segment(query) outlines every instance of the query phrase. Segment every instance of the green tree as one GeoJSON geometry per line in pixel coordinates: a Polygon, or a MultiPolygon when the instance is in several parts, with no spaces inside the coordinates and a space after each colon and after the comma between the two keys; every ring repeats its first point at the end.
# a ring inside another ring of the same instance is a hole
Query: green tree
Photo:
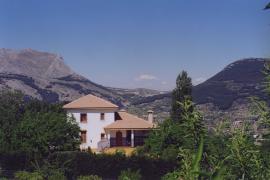
{"type": "Polygon", "coordinates": [[[17,125],[16,132],[17,146],[23,151],[28,152],[32,154],[37,154],[46,155],[56,151],[74,150],[78,149],[79,141],[79,128],[73,118],[69,117],[62,113],[52,112],[35,112],[27,111],[24,115],[21,122],[17,125]]]}
{"type": "Polygon", "coordinates": [[[190,111],[191,107],[193,107],[192,101],[185,99],[184,102],[180,103],[179,104],[182,110],[182,122],[176,122],[169,119],[165,120],[164,122],[159,125],[158,130],[153,130],[150,134],[148,138],[146,139],[144,147],[146,151],[151,155],[155,157],[161,157],[165,159],[176,159],[180,147],[187,149],[193,149],[198,147],[201,136],[205,134],[204,126],[202,121],[202,117],[199,112],[194,109],[190,111]]]}
{"type": "Polygon", "coordinates": [[[168,119],[159,125],[158,130],[153,130],[145,141],[144,149],[145,149],[147,153],[154,157],[160,157],[164,159],[174,159],[176,158],[178,153],[178,149],[183,143],[183,138],[182,136],[180,124],[174,122],[170,119],[168,119]]]}
{"type": "Polygon", "coordinates": [[[0,91],[0,152],[8,152],[18,149],[16,148],[18,147],[14,146],[17,139],[13,137],[14,133],[14,130],[19,122],[20,122],[23,116],[24,107],[24,103],[23,94],[19,92],[15,91],[0,91]]]}
{"type": "Polygon", "coordinates": [[[185,99],[192,100],[192,82],[190,77],[188,77],[188,75],[186,71],[182,71],[181,74],[179,74],[176,80],[176,88],[173,90],[172,95],[171,115],[172,120],[175,121],[181,121],[182,119],[182,108],[179,102],[183,102],[185,99]]]}
{"type": "Polygon", "coordinates": [[[19,92],[7,91],[2,91],[0,94],[0,153],[25,152],[37,156],[43,156],[55,151],[72,150],[78,149],[79,141],[79,128],[72,117],[67,117],[60,104],[48,104],[34,99],[24,98],[23,94],[19,92]]]}

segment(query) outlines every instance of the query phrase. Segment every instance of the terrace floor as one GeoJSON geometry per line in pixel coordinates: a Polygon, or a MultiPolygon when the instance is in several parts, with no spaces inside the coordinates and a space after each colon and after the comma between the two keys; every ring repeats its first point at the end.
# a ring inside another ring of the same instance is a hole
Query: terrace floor
{"type": "Polygon", "coordinates": [[[110,147],[112,148],[108,148],[104,150],[104,153],[110,154],[114,154],[118,151],[122,151],[125,152],[126,155],[129,156],[133,153],[136,148],[128,147],[110,147]]]}

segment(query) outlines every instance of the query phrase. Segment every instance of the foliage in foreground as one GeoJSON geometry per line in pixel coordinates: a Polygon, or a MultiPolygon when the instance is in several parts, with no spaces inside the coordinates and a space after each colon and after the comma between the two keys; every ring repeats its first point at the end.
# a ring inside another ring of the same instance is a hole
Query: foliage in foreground
{"type": "MultiPolygon", "coordinates": [[[[140,156],[136,155],[127,156],[120,154],[91,154],[87,152],[57,152],[53,153],[48,157],[48,161],[41,166],[34,169],[28,169],[29,166],[31,166],[31,162],[25,162],[17,164],[14,160],[14,156],[7,156],[3,155],[2,160],[2,168],[10,170],[26,170],[30,172],[36,171],[42,174],[43,177],[49,177],[53,175],[57,175],[59,173],[63,173],[67,179],[75,179],[80,176],[96,175],[103,178],[116,178],[120,175],[121,171],[130,168],[132,171],[139,170],[143,178],[148,179],[159,179],[168,172],[173,171],[177,166],[176,160],[169,161],[160,159],[153,158],[141,155],[140,156]]],[[[23,157],[17,156],[15,159],[25,158],[23,157]]]]}
{"type": "Polygon", "coordinates": [[[15,175],[15,179],[18,180],[44,180],[44,179],[40,173],[36,172],[30,172],[22,171],[18,171],[15,175]]]}
{"type": "Polygon", "coordinates": [[[84,152],[59,152],[51,155],[49,160],[55,167],[60,168],[65,170],[65,173],[68,178],[75,178],[82,175],[97,175],[103,178],[117,178],[123,170],[129,168],[133,171],[135,170],[139,170],[141,175],[146,179],[158,179],[164,175],[168,172],[174,170],[177,166],[176,161],[169,161],[158,159],[153,158],[145,156],[137,156],[133,155],[131,156],[127,156],[120,154],[91,154],[84,152]]]}
{"type": "Polygon", "coordinates": [[[200,137],[204,135],[205,132],[203,123],[202,122],[202,117],[199,112],[194,109],[192,101],[185,99],[182,103],[178,102],[181,108],[181,122],[176,122],[169,119],[165,120],[161,125],[160,123],[158,130],[153,130],[145,141],[144,150],[146,154],[147,152],[150,156],[158,158],[160,157],[163,159],[176,159],[179,151],[180,147],[193,149],[199,147],[199,141],[200,137]]]}
{"type": "Polygon", "coordinates": [[[101,180],[103,179],[96,175],[90,175],[88,176],[80,176],[76,179],[79,180],[101,180]]]}
{"type": "Polygon", "coordinates": [[[192,154],[191,151],[190,151],[186,149],[180,149],[179,155],[181,158],[181,170],[177,170],[167,174],[161,179],[163,180],[169,180],[178,179],[193,180],[198,179],[198,177],[202,174],[203,174],[201,170],[200,172],[201,164],[201,160],[202,160],[204,141],[202,137],[196,154],[192,154]]]}
{"type": "Polygon", "coordinates": [[[219,147],[215,148],[213,144],[211,145],[212,151],[209,150],[209,141],[206,145],[204,140],[202,140],[198,149],[195,151],[191,149],[184,149],[180,148],[179,152],[180,162],[180,166],[179,170],[174,171],[165,175],[163,178],[164,180],[183,179],[188,180],[205,179],[257,179],[262,180],[270,178],[269,163],[267,159],[262,154],[259,147],[255,145],[253,140],[252,140],[247,132],[245,127],[236,130],[229,135],[223,135],[227,140],[223,150],[219,147]],[[212,154],[212,152],[219,150],[223,155],[218,157],[217,154],[212,154]]]}
{"type": "Polygon", "coordinates": [[[121,171],[120,176],[119,175],[118,180],[141,180],[142,178],[142,177],[139,170],[135,171],[130,170],[132,169],[129,169],[121,171]]]}
{"type": "Polygon", "coordinates": [[[64,174],[61,170],[50,168],[46,167],[48,166],[43,166],[41,169],[33,171],[34,172],[23,171],[19,171],[15,173],[15,179],[20,180],[54,180],[66,180],[66,178],[64,174]]]}

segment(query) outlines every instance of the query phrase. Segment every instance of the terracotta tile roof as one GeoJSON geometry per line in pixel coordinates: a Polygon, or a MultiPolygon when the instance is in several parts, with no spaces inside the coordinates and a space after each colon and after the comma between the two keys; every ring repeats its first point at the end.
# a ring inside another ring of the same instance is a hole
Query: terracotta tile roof
{"type": "Polygon", "coordinates": [[[90,94],[85,96],[84,96],[78,99],[73,101],[70,103],[63,106],[64,109],[93,109],[110,108],[118,108],[118,106],[110,102],[96,96],[90,94]]]}
{"type": "Polygon", "coordinates": [[[133,115],[126,112],[123,112],[121,111],[116,113],[120,116],[117,117],[120,117],[120,120],[118,120],[109,125],[104,127],[104,129],[148,129],[156,127],[154,126],[156,125],[145,120],[133,115]]]}

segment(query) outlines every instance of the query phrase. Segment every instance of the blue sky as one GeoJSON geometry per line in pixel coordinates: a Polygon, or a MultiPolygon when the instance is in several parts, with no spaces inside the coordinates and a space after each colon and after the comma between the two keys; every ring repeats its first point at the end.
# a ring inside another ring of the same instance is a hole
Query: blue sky
{"type": "Polygon", "coordinates": [[[269,57],[270,53],[269,49],[270,13],[262,10],[267,0],[151,0],[48,0],[44,1],[32,0],[0,0],[0,47],[20,49],[29,48],[56,53],[64,57],[66,63],[74,70],[95,82],[108,86],[131,88],[140,87],[164,90],[172,89],[175,85],[175,78],[180,71],[187,70],[195,84],[210,77],[222,69],[229,63],[239,59],[251,57],[269,57]]]}

